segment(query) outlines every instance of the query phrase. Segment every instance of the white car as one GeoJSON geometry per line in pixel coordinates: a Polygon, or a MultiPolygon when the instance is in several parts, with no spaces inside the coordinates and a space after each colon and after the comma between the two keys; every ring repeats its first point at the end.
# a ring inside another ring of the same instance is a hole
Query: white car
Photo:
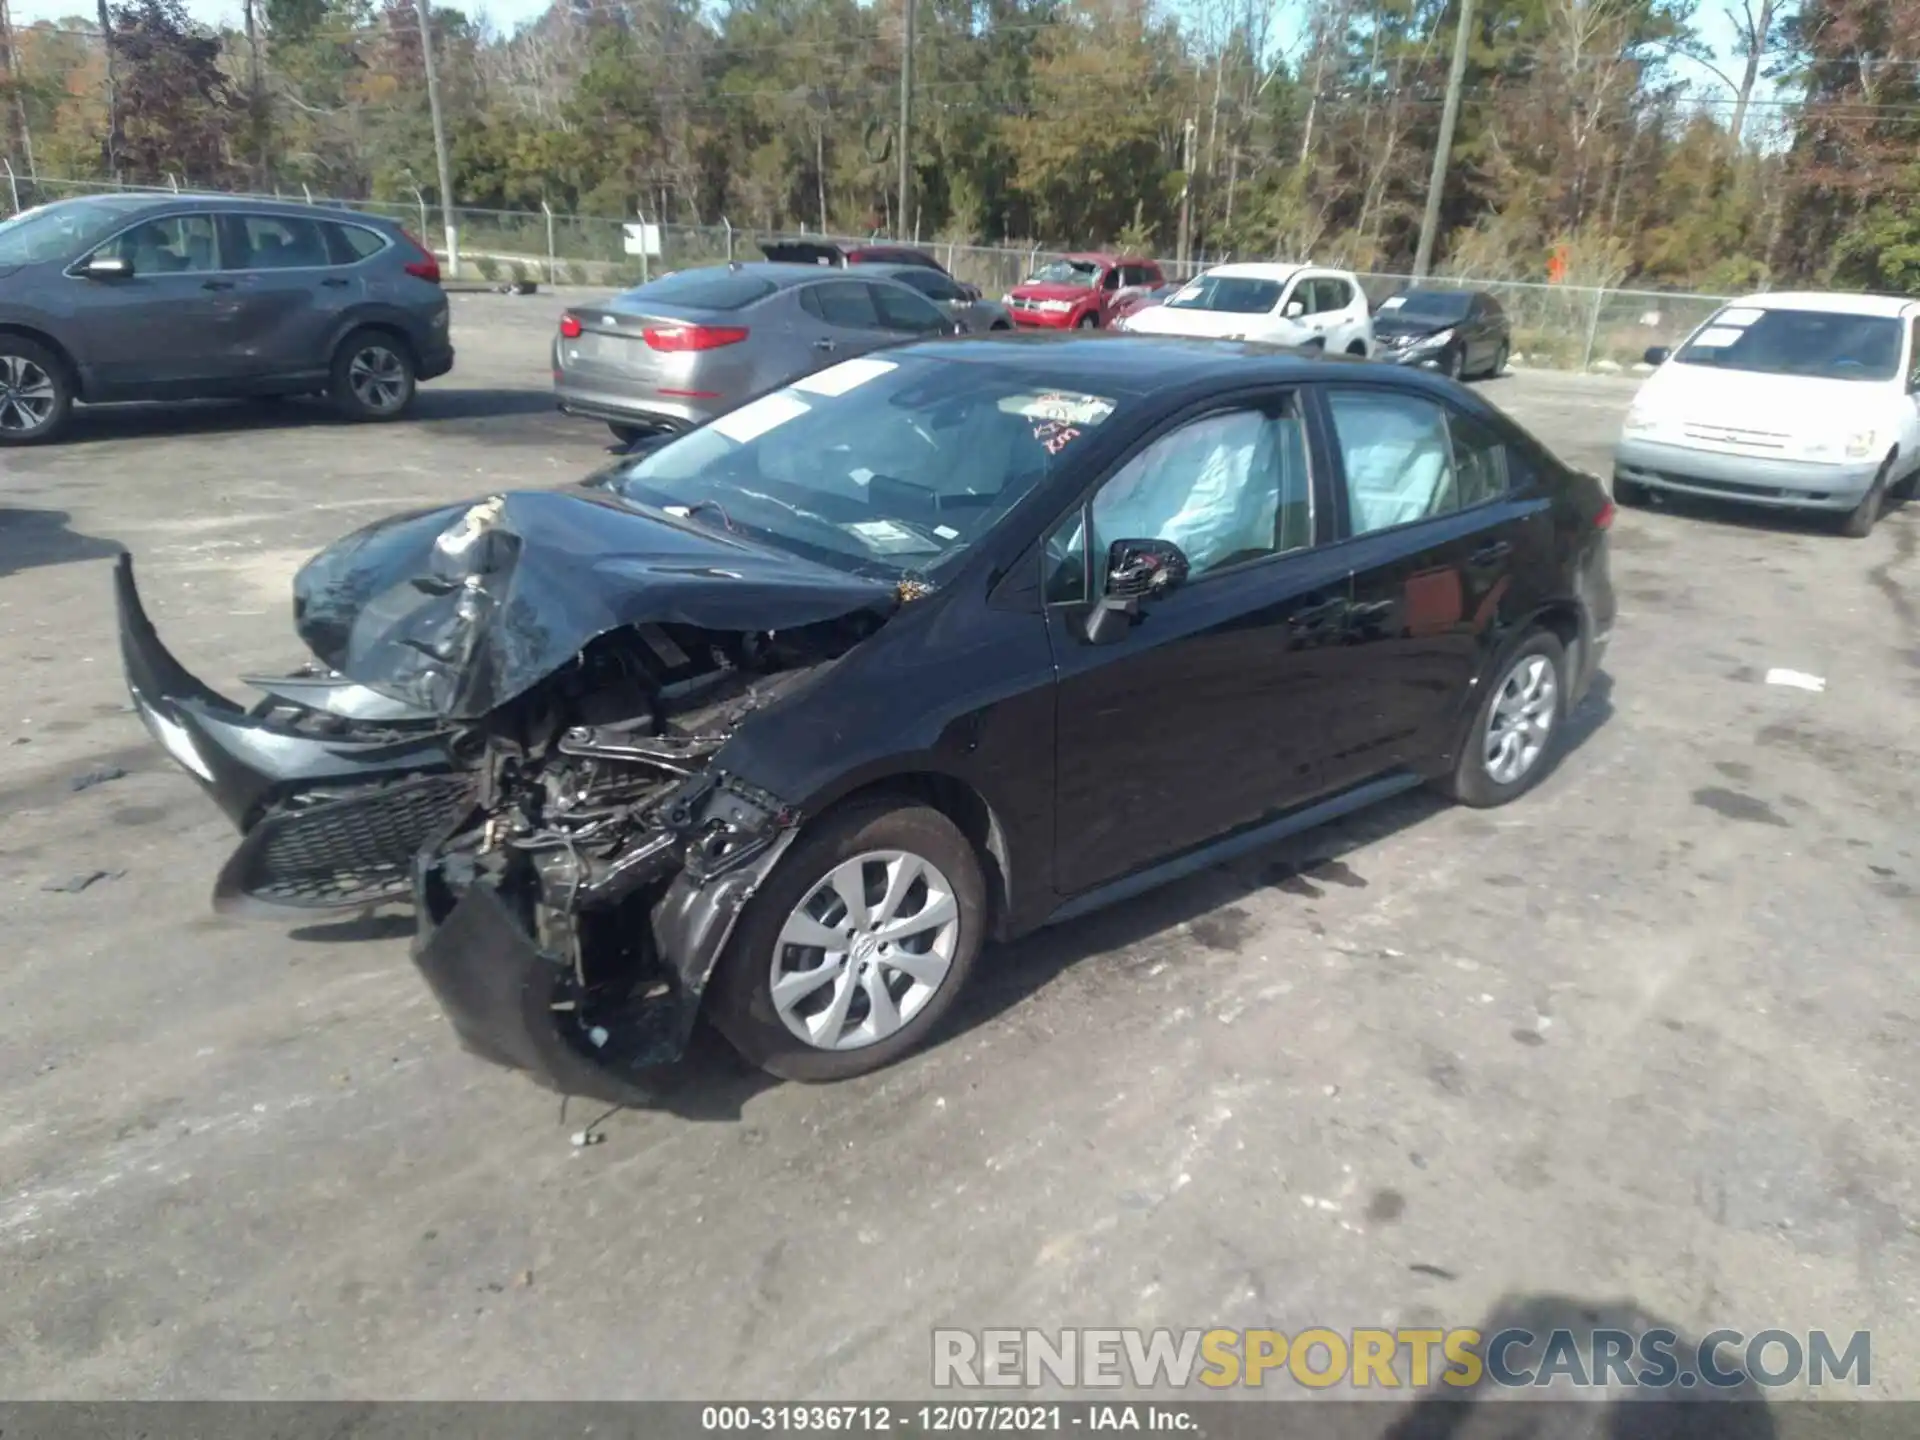
{"type": "Polygon", "coordinates": [[[1911,494],[1920,471],[1920,301],[1866,294],[1780,292],[1745,297],[1722,308],[1673,352],[1649,349],[1645,359],[1659,368],[1641,385],[1615,451],[1613,496],[1622,506],[1643,503],[1651,491],[1683,492],[1773,506],[1825,510],[1842,515],[1844,533],[1857,538],[1869,534],[1888,495],[1911,494]]]}
{"type": "Polygon", "coordinates": [[[1356,277],[1350,272],[1300,265],[1246,262],[1221,265],[1203,272],[1161,305],[1132,313],[1118,327],[1129,332],[1242,340],[1289,346],[1302,346],[1365,357],[1373,354],[1373,328],[1369,305],[1356,277]]]}

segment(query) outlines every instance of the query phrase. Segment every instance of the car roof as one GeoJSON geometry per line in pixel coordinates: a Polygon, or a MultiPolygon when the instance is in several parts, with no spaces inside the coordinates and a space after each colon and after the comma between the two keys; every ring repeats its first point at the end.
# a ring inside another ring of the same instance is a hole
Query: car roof
{"type": "Polygon", "coordinates": [[[342,205],[309,205],[302,202],[213,192],[168,191],[157,193],[135,192],[110,192],[68,197],[51,203],[76,207],[91,204],[108,205],[128,217],[147,212],[197,211],[261,213],[321,217],[390,226],[398,223],[390,217],[357,211],[342,205]]]}
{"type": "Polygon", "coordinates": [[[1125,252],[1109,251],[1105,252],[1089,251],[1087,252],[1063,252],[1056,257],[1070,261],[1088,262],[1102,265],[1127,264],[1158,264],[1149,257],[1125,252]]]}
{"type": "Polygon", "coordinates": [[[1900,318],[1920,313],[1920,300],[1909,297],[1857,292],[1817,291],[1762,292],[1727,302],[1740,307],[1766,310],[1783,309],[1822,311],[1838,314],[1900,318]]]}
{"type": "Polygon", "coordinates": [[[905,263],[861,264],[857,273],[836,265],[764,261],[745,261],[707,266],[692,266],[672,274],[681,275],[728,270],[743,275],[761,278],[784,290],[814,281],[871,281],[892,282],[887,271],[896,268],[903,270],[918,268],[905,263]]]}
{"type": "Polygon", "coordinates": [[[1425,372],[1404,367],[1371,364],[1357,357],[1252,343],[1188,337],[1137,334],[1017,331],[912,342],[888,351],[890,355],[927,355],[954,361],[1032,370],[1037,382],[1052,387],[1082,388],[1093,394],[1153,394],[1167,399],[1239,384],[1292,383],[1333,378],[1365,380],[1415,392],[1458,394],[1425,372]]]}

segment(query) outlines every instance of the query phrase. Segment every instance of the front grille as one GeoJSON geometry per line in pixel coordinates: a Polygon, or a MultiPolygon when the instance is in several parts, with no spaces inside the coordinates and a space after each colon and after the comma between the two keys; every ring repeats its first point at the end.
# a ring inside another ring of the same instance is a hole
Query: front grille
{"type": "Polygon", "coordinates": [[[334,908],[403,898],[411,892],[413,859],[422,848],[444,835],[472,803],[474,785],[469,775],[436,775],[371,787],[322,802],[271,814],[250,832],[234,859],[233,884],[244,895],[273,904],[304,908],[334,908]]]}
{"type": "Polygon", "coordinates": [[[1694,476],[1662,471],[1647,471],[1648,476],[1657,481],[1663,480],[1675,485],[1698,491],[1757,500],[1789,500],[1813,503],[1827,501],[1830,497],[1829,492],[1812,492],[1726,481],[1702,479],[1694,476]]]}
{"type": "Polygon", "coordinates": [[[1752,449],[1785,450],[1790,442],[1790,436],[1776,432],[1768,432],[1744,428],[1704,424],[1684,424],[1682,433],[1688,438],[1712,443],[1736,445],[1752,449]]]}

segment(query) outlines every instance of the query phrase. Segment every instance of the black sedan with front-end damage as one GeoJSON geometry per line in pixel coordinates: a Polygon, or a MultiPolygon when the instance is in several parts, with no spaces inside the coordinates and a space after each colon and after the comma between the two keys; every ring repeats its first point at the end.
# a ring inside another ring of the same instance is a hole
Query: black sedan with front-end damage
{"type": "Polygon", "coordinates": [[[921,1043],[959,996],[982,944],[1062,920],[1428,781],[1470,805],[1501,804],[1535,784],[1602,657],[1613,617],[1605,491],[1460,387],[1414,372],[1199,341],[1067,339],[933,342],[840,363],[632,458],[572,492],[514,492],[382,522],[320,553],[295,579],[295,627],[318,662],[294,676],[252,681],[265,698],[244,708],[194,680],[154,634],[124,557],[117,576],[124,660],[138,713],[243,831],[215,887],[221,908],[294,914],[413,898],[420,916],[416,960],[468,1046],[569,1092],[628,1095],[680,1052],[703,1013],[753,1062],[793,1079],[835,1079],[873,1069],[921,1043]]]}

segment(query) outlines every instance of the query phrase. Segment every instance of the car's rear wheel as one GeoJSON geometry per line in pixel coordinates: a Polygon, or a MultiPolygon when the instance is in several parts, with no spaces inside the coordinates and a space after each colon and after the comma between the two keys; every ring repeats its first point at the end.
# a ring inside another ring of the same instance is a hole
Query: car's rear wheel
{"type": "Polygon", "coordinates": [[[653,432],[646,427],[608,421],[608,429],[617,441],[623,445],[632,445],[653,432]]]}
{"type": "Polygon", "coordinates": [[[1091,329],[1098,328],[1099,322],[1096,315],[1090,313],[1082,316],[1074,328],[1081,329],[1091,329]]]}
{"type": "Polygon", "coordinates": [[[337,349],[331,369],[329,393],[342,412],[354,420],[383,421],[397,418],[411,406],[417,390],[416,369],[409,346],[389,332],[367,329],[351,333],[337,349]]]}
{"type": "Polygon", "coordinates": [[[729,943],[710,990],[710,1014],[716,1026],[747,1060],[782,1078],[812,1082],[840,1080],[881,1068],[920,1045],[964,989],[983,939],[986,917],[985,885],[974,849],[946,815],[909,800],[860,804],[827,816],[801,835],[754,897],[729,943]]]}
{"type": "Polygon", "coordinates": [[[1840,530],[1845,537],[1859,539],[1868,537],[1878,520],[1884,506],[1893,460],[1890,456],[1882,465],[1859,504],[1842,519],[1840,530]]]}
{"type": "Polygon", "coordinates": [[[1482,698],[1453,771],[1441,787],[1454,799],[1478,809],[1501,805],[1523,794],[1545,774],[1563,728],[1569,684],[1566,650],[1559,639],[1547,630],[1531,632],[1506,662],[1482,698]]]}
{"type": "Polygon", "coordinates": [[[68,423],[74,397],[66,366],[47,347],[21,336],[0,335],[0,445],[21,446],[46,442],[56,437],[68,423]]]}

